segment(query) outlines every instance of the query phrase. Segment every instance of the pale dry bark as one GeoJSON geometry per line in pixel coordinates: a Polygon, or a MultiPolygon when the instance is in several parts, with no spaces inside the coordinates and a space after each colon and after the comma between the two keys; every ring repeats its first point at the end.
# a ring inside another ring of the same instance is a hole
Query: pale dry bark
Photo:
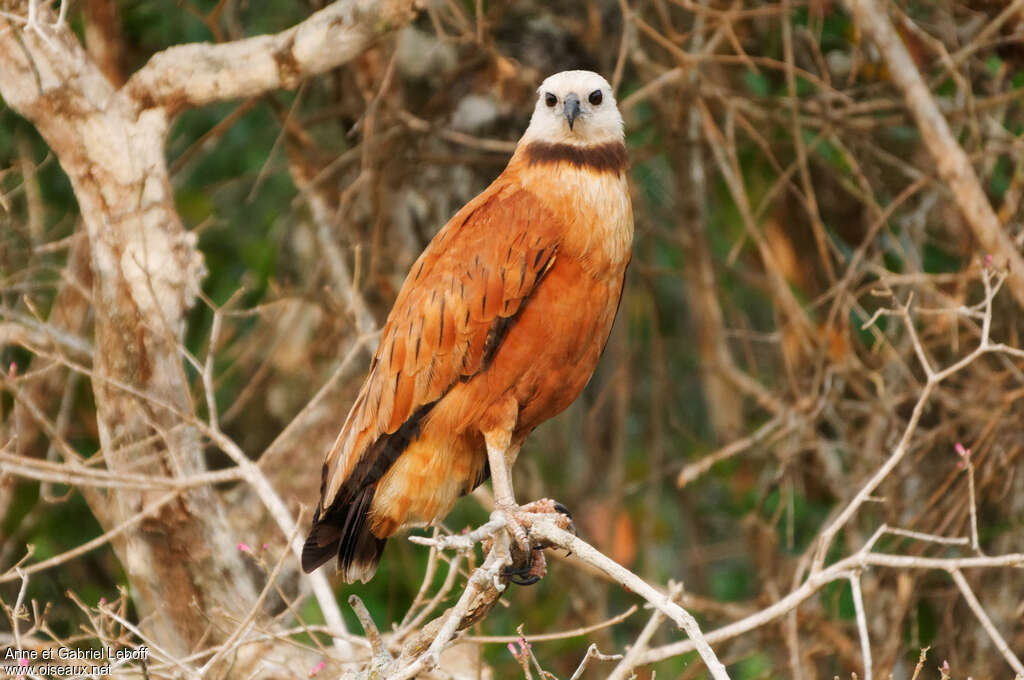
{"type": "MultiPolygon", "coordinates": [[[[191,414],[192,404],[178,354],[184,316],[198,292],[204,264],[191,236],[175,213],[162,150],[168,119],[164,109],[141,110],[133,99],[116,90],[87,56],[70,29],[46,30],[46,37],[8,25],[0,38],[0,92],[8,104],[31,120],[58,157],[75,191],[90,243],[96,317],[93,368],[100,380],[94,381],[100,439],[108,466],[115,471],[146,461],[145,467],[163,474],[192,474],[205,468],[198,433],[171,410],[121,388],[125,384],[178,411],[191,414]]],[[[232,603],[254,599],[255,585],[241,577],[218,583],[226,573],[246,574],[245,567],[230,546],[230,530],[218,515],[210,490],[195,490],[158,518],[147,522],[114,544],[136,590],[141,613],[146,616],[163,608],[170,616],[152,617],[153,635],[171,649],[184,652],[203,634],[193,607],[233,609],[232,603]]],[[[149,502],[148,493],[121,490],[92,507],[104,527],[120,523],[149,502]]]]}
{"type": "MultiPolygon", "coordinates": [[[[302,78],[324,71],[358,55],[380,35],[412,18],[413,2],[336,2],[283,33],[217,45],[199,44],[174,47],[156,55],[119,90],[88,55],[68,25],[41,7],[39,25],[26,27],[7,18],[0,25],[0,94],[8,105],[33,123],[59,160],[71,182],[88,236],[93,277],[95,335],[92,374],[102,452],[110,470],[185,477],[205,470],[204,448],[180,354],[187,313],[198,293],[205,266],[194,235],[186,230],[176,212],[163,150],[171,115],[183,108],[297,85],[302,78]]],[[[211,486],[192,488],[115,540],[114,547],[129,576],[147,635],[169,652],[182,655],[232,633],[210,627],[210,613],[236,620],[244,619],[260,591],[235,543],[239,540],[211,486]]],[[[91,498],[90,507],[105,529],[118,525],[155,501],[163,491],[120,488],[91,498]]],[[[259,652],[247,651],[248,661],[235,660],[235,673],[258,662],[259,652]]],[[[27,4],[13,13],[28,16],[27,4]]]]}

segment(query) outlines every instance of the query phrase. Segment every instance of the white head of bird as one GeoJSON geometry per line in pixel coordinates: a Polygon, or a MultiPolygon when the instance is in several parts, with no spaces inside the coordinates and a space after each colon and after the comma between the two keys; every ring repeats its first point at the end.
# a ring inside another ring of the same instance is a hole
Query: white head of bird
{"type": "Polygon", "coordinates": [[[588,146],[610,142],[620,142],[624,139],[623,124],[610,84],[600,75],[591,71],[573,70],[554,74],[545,79],[538,89],[538,99],[528,128],[521,141],[527,143],[533,141],[580,146],[588,146]]]}

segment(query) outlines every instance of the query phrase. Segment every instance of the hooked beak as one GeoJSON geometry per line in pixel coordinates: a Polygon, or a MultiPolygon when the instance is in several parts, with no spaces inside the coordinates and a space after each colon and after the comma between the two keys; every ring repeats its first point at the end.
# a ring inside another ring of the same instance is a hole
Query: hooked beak
{"type": "Polygon", "coordinates": [[[571,130],[573,130],[575,120],[580,115],[580,101],[577,95],[572,93],[567,95],[564,102],[564,114],[571,130]]]}

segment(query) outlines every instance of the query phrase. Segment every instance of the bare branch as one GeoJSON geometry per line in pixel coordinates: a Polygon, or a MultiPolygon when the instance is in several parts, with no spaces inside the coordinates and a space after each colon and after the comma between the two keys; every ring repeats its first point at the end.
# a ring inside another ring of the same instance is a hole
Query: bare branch
{"type": "Polygon", "coordinates": [[[939,175],[949,187],[963,217],[984,249],[1004,261],[1009,272],[1009,288],[1020,306],[1024,306],[1024,258],[1003,227],[988,200],[969,159],[950,131],[948,124],[884,9],[874,0],[845,0],[846,5],[854,16],[857,22],[874,41],[888,66],[893,81],[902,92],[924,141],[936,163],[939,175]]]}
{"type": "Polygon", "coordinates": [[[581,559],[599,568],[623,586],[643,597],[652,605],[684,629],[713,677],[717,680],[725,680],[729,677],[724,666],[718,659],[692,615],[637,576],[601,553],[584,541],[557,526],[554,521],[547,517],[542,516],[533,525],[530,530],[531,535],[578,555],[581,559]]]}
{"type": "Polygon", "coordinates": [[[124,89],[143,108],[160,106],[175,110],[226,100],[251,97],[273,90],[295,88],[304,79],[335,67],[353,58],[384,34],[406,23],[414,16],[416,3],[412,0],[338,0],[291,28],[273,35],[259,36],[217,45],[195,44],[175,46],[153,56],[148,63],[130,78],[124,89]]]}

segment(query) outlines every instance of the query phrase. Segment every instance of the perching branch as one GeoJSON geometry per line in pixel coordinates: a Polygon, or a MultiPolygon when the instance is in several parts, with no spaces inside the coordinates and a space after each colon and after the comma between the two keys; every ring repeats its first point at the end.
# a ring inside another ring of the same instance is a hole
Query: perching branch
{"type": "Polygon", "coordinates": [[[729,676],[691,614],[674,602],[672,597],[664,595],[642,579],[609,558],[578,537],[560,528],[549,518],[543,517],[534,523],[530,530],[532,536],[575,554],[582,560],[597,567],[629,590],[638,594],[686,631],[687,635],[711,674],[717,680],[727,680],[729,676]]]}

